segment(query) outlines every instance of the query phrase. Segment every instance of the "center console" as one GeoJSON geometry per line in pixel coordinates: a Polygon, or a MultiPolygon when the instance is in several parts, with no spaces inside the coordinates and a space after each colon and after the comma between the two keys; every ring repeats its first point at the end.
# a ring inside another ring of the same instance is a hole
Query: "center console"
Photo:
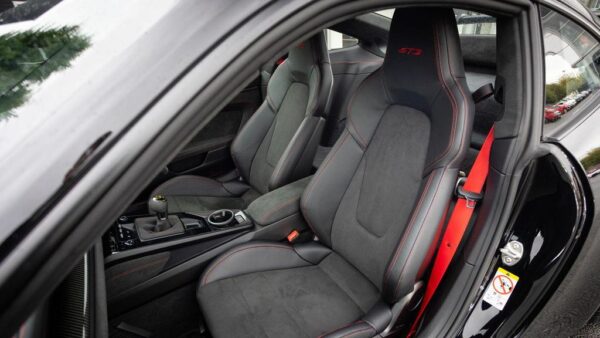
{"type": "Polygon", "coordinates": [[[152,197],[148,204],[150,212],[131,212],[119,217],[103,237],[104,245],[104,263],[106,278],[108,307],[110,312],[114,314],[125,312],[185,284],[196,284],[198,277],[210,262],[226,251],[238,245],[252,241],[311,241],[314,236],[309,230],[300,210],[300,198],[310,179],[306,178],[269,192],[256,199],[244,210],[226,209],[201,212],[169,212],[167,199],[160,195],[152,197]]]}
{"type": "Polygon", "coordinates": [[[247,215],[243,211],[225,209],[198,214],[180,213],[168,214],[167,199],[160,195],[153,196],[149,204],[150,210],[155,215],[124,215],[119,218],[104,237],[105,256],[118,254],[130,250],[174,240],[188,238],[202,240],[207,239],[237,230],[246,230],[252,227],[252,223],[247,215]]]}

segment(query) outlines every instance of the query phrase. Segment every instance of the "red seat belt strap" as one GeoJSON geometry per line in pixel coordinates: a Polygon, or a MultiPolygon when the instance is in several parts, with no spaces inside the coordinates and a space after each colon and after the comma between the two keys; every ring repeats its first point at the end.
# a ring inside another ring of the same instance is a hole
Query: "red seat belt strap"
{"type": "MultiPolygon", "coordinates": [[[[459,198],[456,203],[436,255],[431,273],[426,287],[424,296],[417,315],[409,332],[408,337],[412,337],[416,332],[416,330],[426,308],[442,279],[460,243],[472,216],[476,202],[467,198],[459,198]]],[[[489,169],[489,160],[491,147],[494,137],[494,129],[493,126],[486,138],[482,147],[474,163],[463,187],[464,194],[480,194],[487,178],[489,169]]]]}

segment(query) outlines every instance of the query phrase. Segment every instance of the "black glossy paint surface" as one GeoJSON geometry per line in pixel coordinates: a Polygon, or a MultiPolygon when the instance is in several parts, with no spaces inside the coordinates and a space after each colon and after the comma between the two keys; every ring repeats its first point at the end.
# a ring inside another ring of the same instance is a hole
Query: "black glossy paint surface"
{"type": "MultiPolygon", "coordinates": [[[[492,276],[499,266],[520,277],[505,308],[501,311],[493,307],[480,298],[473,307],[461,335],[467,337],[496,335],[501,336],[511,335],[513,332],[503,332],[504,329],[519,327],[527,320],[531,310],[543,301],[553,281],[573,243],[580,225],[581,199],[578,195],[577,178],[566,157],[557,154],[558,158],[553,155],[548,155],[540,159],[531,167],[533,171],[529,177],[530,182],[524,182],[528,187],[528,191],[523,195],[519,210],[511,223],[511,230],[503,241],[502,246],[507,242],[517,240],[525,246],[524,257],[515,265],[511,267],[501,264],[499,259],[488,275],[492,276]]],[[[482,292],[489,282],[488,280],[482,287],[482,292]]]]}

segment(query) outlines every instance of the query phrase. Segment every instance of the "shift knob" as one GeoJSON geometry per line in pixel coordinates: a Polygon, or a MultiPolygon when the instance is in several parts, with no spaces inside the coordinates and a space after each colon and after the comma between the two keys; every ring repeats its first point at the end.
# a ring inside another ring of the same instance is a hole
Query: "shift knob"
{"type": "Polygon", "coordinates": [[[167,220],[168,216],[168,205],[166,197],[162,195],[155,195],[150,199],[149,206],[150,210],[155,214],[159,221],[163,221],[167,220]]]}

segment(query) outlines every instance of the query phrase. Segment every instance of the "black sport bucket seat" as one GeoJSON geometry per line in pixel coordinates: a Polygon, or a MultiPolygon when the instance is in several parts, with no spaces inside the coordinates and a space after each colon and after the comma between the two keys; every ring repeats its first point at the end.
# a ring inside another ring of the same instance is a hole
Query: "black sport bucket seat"
{"type": "Polygon", "coordinates": [[[219,257],[207,267],[201,279],[197,295],[207,325],[213,337],[371,337],[383,331],[406,304],[429,266],[441,231],[442,221],[452,195],[461,162],[468,147],[474,107],[466,84],[456,24],[451,8],[411,8],[396,10],[391,27],[388,47],[383,66],[360,85],[350,103],[346,128],[304,192],[301,203],[303,214],[317,237],[315,241],[295,245],[269,242],[252,242],[233,248],[219,257]]]}
{"type": "Polygon", "coordinates": [[[291,49],[285,62],[276,69],[268,84],[266,99],[237,135],[231,147],[231,154],[239,174],[244,181],[236,179],[224,182],[205,177],[190,175],[178,176],[158,186],[151,195],[161,194],[167,197],[170,212],[200,212],[219,209],[244,209],[256,198],[269,191],[310,175],[315,154],[324,129],[332,87],[333,77],[324,32],[320,33],[291,49]]]}

